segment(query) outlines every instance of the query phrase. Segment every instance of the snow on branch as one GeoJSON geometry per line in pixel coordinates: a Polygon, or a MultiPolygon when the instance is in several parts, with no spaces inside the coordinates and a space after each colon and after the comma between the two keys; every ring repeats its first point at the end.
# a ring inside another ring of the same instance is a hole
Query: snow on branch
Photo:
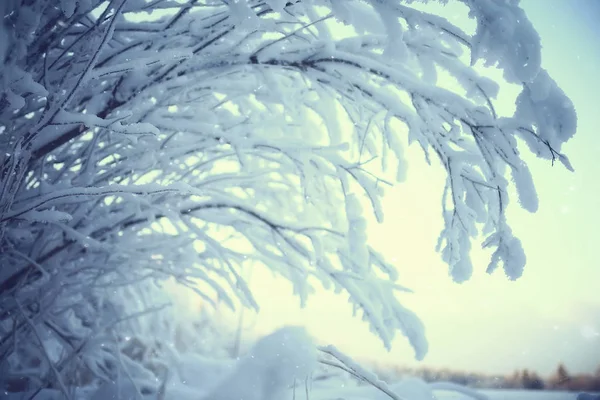
{"type": "Polygon", "coordinates": [[[389,349],[398,331],[408,338],[420,359],[428,349],[420,319],[401,305],[399,273],[367,243],[365,213],[372,211],[380,222],[386,216],[380,201],[389,182],[382,175],[393,164],[400,182],[406,173],[403,140],[420,145],[428,162],[436,157],[447,173],[442,208],[444,227],[437,246],[455,281],[468,280],[474,267],[469,254],[473,240],[484,234],[483,246],[494,249],[487,271],[502,267],[509,278],[518,279],[526,263],[524,245],[513,235],[506,217],[511,176],[521,206],[533,213],[539,205],[531,174],[521,155],[521,140],[534,155],[572,167],[560,146],[575,134],[577,118],[572,103],[541,66],[539,37],[516,2],[461,0],[476,25],[474,33],[447,20],[434,2],[361,0],[217,1],[63,0],[58,8],[36,0],[14,8],[14,2],[2,3],[5,20],[0,33],[9,39],[0,49],[0,264],[12,266],[0,272],[0,358],[24,350],[10,338],[28,330],[10,298],[15,297],[34,325],[49,321],[67,332],[92,330],[89,319],[106,317],[100,303],[131,304],[150,302],[160,283],[172,279],[191,288],[208,302],[258,307],[241,273],[249,265],[260,265],[289,280],[303,303],[313,290],[312,281],[347,293],[351,304],[389,349]],[[514,115],[499,115],[496,98],[503,86],[479,73],[487,65],[502,69],[506,81],[522,86],[514,115]],[[73,310],[73,320],[53,320],[56,311],[73,310]]]}

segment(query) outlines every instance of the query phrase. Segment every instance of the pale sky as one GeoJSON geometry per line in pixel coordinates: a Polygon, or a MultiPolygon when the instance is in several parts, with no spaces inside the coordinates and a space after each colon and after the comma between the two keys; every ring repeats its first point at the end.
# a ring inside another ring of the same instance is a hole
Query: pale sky
{"type": "Polygon", "coordinates": [[[350,307],[343,296],[319,293],[310,298],[306,309],[300,310],[287,282],[274,280],[262,271],[254,271],[251,284],[261,307],[260,315],[247,314],[246,321],[253,332],[264,333],[286,324],[304,324],[322,343],[333,343],[353,357],[412,366],[429,366],[495,373],[507,373],[524,367],[549,375],[562,360],[570,372],[590,372],[600,364],[600,272],[598,255],[600,218],[600,165],[597,160],[600,149],[600,140],[596,131],[600,125],[600,111],[597,100],[600,84],[596,71],[600,63],[599,28],[593,26],[600,16],[600,0],[523,0],[522,4],[541,36],[543,47],[543,65],[573,101],[578,113],[578,134],[564,148],[577,172],[571,174],[559,165],[552,167],[549,162],[526,158],[532,171],[540,199],[539,211],[533,215],[520,210],[516,200],[512,201],[508,216],[514,232],[522,241],[528,260],[523,277],[515,282],[508,281],[500,269],[492,276],[484,274],[489,255],[474,246],[473,259],[475,270],[473,278],[463,285],[453,284],[434,247],[441,225],[440,199],[444,176],[438,167],[426,167],[418,147],[408,148],[408,180],[389,191],[384,200],[385,223],[379,225],[372,223],[369,232],[371,244],[397,265],[401,282],[416,292],[401,299],[424,320],[430,352],[422,363],[417,363],[405,339],[399,335],[390,354],[386,352],[380,342],[359,319],[352,319],[350,307]]]}

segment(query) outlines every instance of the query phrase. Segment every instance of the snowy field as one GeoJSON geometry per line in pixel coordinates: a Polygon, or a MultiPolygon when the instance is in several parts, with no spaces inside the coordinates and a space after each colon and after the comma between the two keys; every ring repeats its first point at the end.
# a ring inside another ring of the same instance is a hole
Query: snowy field
{"type": "MultiPolygon", "coordinates": [[[[482,393],[488,396],[489,400],[574,400],[578,397],[576,393],[549,391],[534,391],[512,390],[481,390],[482,393]]],[[[464,395],[452,393],[447,393],[438,395],[439,400],[461,400],[472,399],[469,397],[464,395]]]]}
{"type": "MultiPolygon", "coordinates": [[[[298,327],[285,327],[257,341],[247,354],[236,360],[217,360],[193,354],[180,354],[172,363],[158,391],[142,396],[137,395],[145,379],[139,377],[135,386],[128,379],[104,383],[99,386],[72,390],[71,400],[132,400],[136,399],[149,400],[258,400],[454,400],[577,400],[577,393],[541,391],[501,390],[478,391],[448,382],[427,383],[419,379],[408,377],[396,383],[388,384],[379,380],[376,375],[365,369],[332,346],[316,347],[305,330],[298,327]],[[309,380],[319,362],[344,373],[323,379],[309,380]],[[355,380],[349,379],[350,375],[359,376],[369,385],[358,385],[355,380]]],[[[24,399],[45,400],[56,400],[65,398],[58,390],[43,390],[33,398],[31,393],[12,394],[2,393],[0,398],[10,400],[24,399]]],[[[597,395],[578,400],[598,400],[597,395]]]]}
{"type": "MultiPolygon", "coordinates": [[[[390,385],[394,392],[400,395],[402,399],[411,400],[411,399],[454,400],[542,400],[577,400],[578,394],[574,392],[544,391],[508,390],[478,390],[477,395],[454,392],[433,390],[433,397],[428,397],[424,392],[407,390],[407,387],[399,388],[395,385],[390,385]]],[[[338,393],[338,396],[326,395],[323,392],[319,393],[318,391],[310,396],[311,399],[328,400],[337,400],[341,399],[348,400],[383,400],[391,398],[371,388],[362,388],[358,390],[354,389],[354,396],[350,393],[338,393]]],[[[600,397],[592,399],[598,400],[600,397]]]]}
{"type": "MultiPolygon", "coordinates": [[[[549,391],[532,391],[510,390],[485,390],[480,392],[485,394],[489,400],[577,400],[577,394],[573,393],[549,391]]],[[[466,395],[451,393],[441,393],[436,393],[435,400],[471,400],[474,398],[466,395]]],[[[60,394],[56,391],[50,391],[49,390],[41,393],[32,400],[57,400],[61,398],[60,394]]],[[[29,398],[29,396],[22,394],[14,394],[0,396],[0,398],[8,400],[19,400],[29,398]]],[[[338,400],[340,399],[349,400],[345,397],[332,397],[310,396],[314,400],[338,400]]],[[[191,398],[200,399],[196,396],[189,392],[187,396],[178,397],[178,400],[191,398]]],[[[296,395],[296,399],[300,400],[304,397],[296,395]]],[[[363,400],[370,400],[373,398],[368,398],[362,397],[363,400]]],[[[100,400],[98,397],[93,400],[100,400]]],[[[378,400],[380,396],[375,396],[378,400]]],[[[167,396],[167,398],[176,398],[167,396]]],[[[148,396],[146,399],[151,400],[148,396]]]]}

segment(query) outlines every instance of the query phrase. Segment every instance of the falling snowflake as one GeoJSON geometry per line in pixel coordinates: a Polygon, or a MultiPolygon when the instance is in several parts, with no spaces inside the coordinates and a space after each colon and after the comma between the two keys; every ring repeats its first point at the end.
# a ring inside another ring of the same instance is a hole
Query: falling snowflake
{"type": "Polygon", "coordinates": [[[592,340],[599,339],[600,337],[600,332],[595,327],[588,325],[581,327],[581,334],[584,338],[588,340],[592,340]]]}

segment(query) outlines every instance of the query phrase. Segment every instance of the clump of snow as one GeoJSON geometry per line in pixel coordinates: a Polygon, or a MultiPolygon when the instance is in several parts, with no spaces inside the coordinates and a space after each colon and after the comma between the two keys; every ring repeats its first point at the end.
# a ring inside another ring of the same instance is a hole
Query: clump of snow
{"type": "Polygon", "coordinates": [[[317,362],[316,349],[311,338],[303,327],[285,327],[259,340],[249,352],[249,353],[238,361],[233,372],[229,374],[207,395],[201,399],[206,400],[281,400],[288,387],[292,386],[297,382],[302,382],[310,375],[315,368],[317,362]]]}
{"type": "Polygon", "coordinates": [[[229,7],[230,14],[239,29],[248,31],[252,31],[258,28],[261,24],[261,20],[249,6],[246,0],[234,0],[228,3],[229,7]]]}
{"type": "Polygon", "coordinates": [[[509,82],[529,82],[534,79],[541,65],[540,37],[517,3],[498,0],[483,0],[479,1],[463,0],[470,8],[469,15],[477,20],[477,27],[472,44],[472,66],[479,59],[484,59],[487,65],[493,65],[497,63],[500,68],[504,70],[504,78],[509,82]]]}
{"type": "Polygon", "coordinates": [[[64,212],[51,209],[48,209],[39,211],[35,210],[32,210],[24,214],[22,218],[29,221],[50,222],[59,222],[70,221],[73,217],[69,214],[64,212]]]}
{"type": "MultiPolygon", "coordinates": [[[[526,85],[516,100],[516,107],[515,118],[525,121],[530,121],[535,124],[539,138],[548,143],[557,150],[560,150],[562,143],[566,142],[575,134],[577,125],[577,115],[572,102],[564,92],[548,74],[546,70],[541,69],[535,79],[526,85]]],[[[529,141],[532,137],[528,134],[529,141]]]]}

